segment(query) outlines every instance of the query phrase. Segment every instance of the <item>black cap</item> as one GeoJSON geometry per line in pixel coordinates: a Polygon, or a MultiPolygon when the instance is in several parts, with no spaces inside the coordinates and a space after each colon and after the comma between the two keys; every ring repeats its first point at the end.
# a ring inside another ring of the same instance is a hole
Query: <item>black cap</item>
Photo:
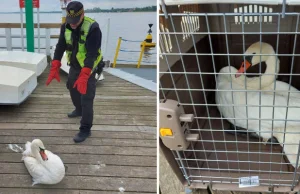
{"type": "Polygon", "coordinates": [[[79,22],[80,18],[83,13],[84,10],[83,5],[81,2],[76,1],[72,1],[67,5],[66,12],[67,16],[66,17],[66,22],[70,24],[75,24],[79,22]]]}

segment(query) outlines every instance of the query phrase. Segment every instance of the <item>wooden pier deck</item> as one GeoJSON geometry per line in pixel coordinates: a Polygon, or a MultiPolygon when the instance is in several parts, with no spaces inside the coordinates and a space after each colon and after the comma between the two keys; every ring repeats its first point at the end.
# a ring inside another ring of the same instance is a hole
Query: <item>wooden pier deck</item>
{"type": "Polygon", "coordinates": [[[41,193],[54,194],[85,194],[156,193],[157,186],[156,171],[157,162],[156,139],[156,93],[147,90],[108,74],[104,72],[105,80],[97,83],[97,91],[94,103],[94,125],[92,129],[92,136],[82,143],[75,144],[72,138],[78,131],[80,118],[68,118],[66,114],[74,109],[66,86],[67,74],[61,71],[61,80],[59,84],[55,79],[47,88],[45,84],[49,71],[48,67],[38,79],[39,85],[32,95],[20,106],[0,106],[0,194],[37,194],[41,193]],[[8,144],[16,144],[23,147],[26,141],[31,141],[35,138],[40,138],[44,143],[46,148],[60,156],[68,168],[66,176],[62,182],[56,185],[39,185],[31,186],[32,180],[25,166],[21,161],[22,153],[15,152],[8,148],[8,144]]]}

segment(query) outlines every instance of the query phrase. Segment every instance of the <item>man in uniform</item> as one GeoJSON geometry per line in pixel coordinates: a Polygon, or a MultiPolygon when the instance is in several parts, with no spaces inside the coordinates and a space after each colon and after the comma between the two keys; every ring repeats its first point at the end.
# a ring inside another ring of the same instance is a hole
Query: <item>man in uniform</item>
{"type": "Polygon", "coordinates": [[[99,65],[102,59],[101,48],[102,34],[98,23],[89,17],[84,16],[84,8],[81,2],[75,1],[71,1],[67,6],[66,10],[67,14],[66,19],[66,23],[61,26],[61,30],[59,40],[56,47],[50,71],[46,85],[49,85],[54,78],[60,82],[59,72],[61,65],[61,60],[65,51],[67,55],[68,63],[70,67],[67,83],[67,87],[70,93],[71,99],[75,108],[74,112],[68,113],[69,118],[77,117],[81,116],[79,132],[73,139],[76,143],[81,142],[91,135],[91,131],[93,120],[93,105],[96,89],[96,81],[95,74],[98,70],[97,67],[102,69],[99,65]]]}

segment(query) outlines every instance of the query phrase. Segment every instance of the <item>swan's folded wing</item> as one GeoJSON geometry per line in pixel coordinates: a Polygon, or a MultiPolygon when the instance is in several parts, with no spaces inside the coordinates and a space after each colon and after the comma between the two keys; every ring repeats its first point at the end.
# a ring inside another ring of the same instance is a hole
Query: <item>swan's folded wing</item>
{"type": "MultiPolygon", "coordinates": [[[[275,90],[276,92],[275,94],[278,95],[285,96],[287,97],[290,90],[290,97],[295,97],[300,98],[300,91],[294,87],[289,85],[290,84],[280,81],[277,80],[276,83],[276,85],[274,84],[269,85],[268,87],[264,88],[264,90],[273,91],[275,90]],[[275,86],[275,89],[274,88],[275,86]]],[[[273,94],[272,92],[265,92],[268,94],[273,94]]]]}
{"type": "Polygon", "coordinates": [[[44,172],[44,168],[35,158],[31,157],[26,157],[25,159],[24,157],[24,162],[27,169],[30,174],[33,178],[37,179],[43,176],[44,172]]]}
{"type": "MultiPolygon", "coordinates": [[[[273,128],[280,127],[284,127],[285,125],[290,126],[300,126],[300,122],[295,121],[300,118],[299,117],[300,108],[295,108],[300,106],[300,99],[296,98],[289,98],[289,107],[287,113],[287,104],[288,100],[287,96],[275,95],[275,101],[274,99],[274,95],[270,94],[262,93],[260,98],[259,92],[253,93],[248,95],[248,119],[259,119],[259,114],[263,120],[260,121],[264,126],[269,128],[271,130],[273,124],[273,128]],[[289,120],[286,124],[286,120],[289,120]]],[[[256,124],[259,121],[257,120],[256,124]]]]}

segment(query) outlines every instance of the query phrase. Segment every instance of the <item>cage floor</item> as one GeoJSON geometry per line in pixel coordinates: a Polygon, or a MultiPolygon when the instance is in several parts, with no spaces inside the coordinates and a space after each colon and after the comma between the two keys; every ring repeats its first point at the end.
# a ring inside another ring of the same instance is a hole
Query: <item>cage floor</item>
{"type": "MultiPolygon", "coordinates": [[[[219,131],[200,131],[200,139],[187,150],[182,153],[182,158],[188,158],[184,164],[189,169],[189,173],[193,180],[207,180],[212,177],[214,181],[228,181],[228,178],[232,179],[247,176],[258,176],[262,179],[266,179],[266,183],[271,182],[267,179],[272,179],[272,184],[276,184],[284,182],[289,185],[292,183],[294,175],[294,168],[289,163],[284,154],[282,154],[282,147],[279,145],[263,144],[261,140],[249,134],[235,133],[233,129],[231,133],[222,131],[224,126],[225,130],[232,129],[232,125],[228,122],[224,120],[222,125],[221,120],[211,120],[211,128],[214,130],[221,130],[219,131]]],[[[210,108],[211,116],[217,117],[220,116],[217,108],[210,108]]],[[[209,121],[207,120],[202,128],[205,129],[209,129],[210,127],[209,121]]]]}

